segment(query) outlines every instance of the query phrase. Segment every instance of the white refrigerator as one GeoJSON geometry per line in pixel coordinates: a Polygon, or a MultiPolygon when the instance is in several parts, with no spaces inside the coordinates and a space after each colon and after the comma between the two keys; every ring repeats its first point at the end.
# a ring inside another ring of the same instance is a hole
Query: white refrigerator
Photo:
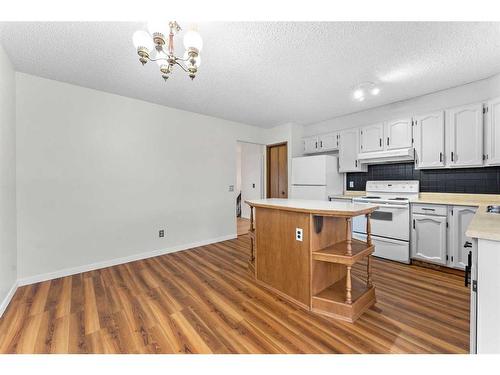
{"type": "Polygon", "coordinates": [[[338,172],[338,157],[329,155],[317,155],[313,156],[297,157],[292,159],[292,180],[291,199],[328,200],[328,195],[343,194],[343,174],[338,172]]]}

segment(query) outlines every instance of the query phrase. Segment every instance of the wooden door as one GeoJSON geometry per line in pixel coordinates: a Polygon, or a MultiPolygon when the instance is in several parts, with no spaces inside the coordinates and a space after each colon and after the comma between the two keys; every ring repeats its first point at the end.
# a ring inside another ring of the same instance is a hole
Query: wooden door
{"type": "Polygon", "coordinates": [[[288,198],[288,167],[287,148],[287,144],[280,144],[267,146],[267,198],[288,198]]]}
{"type": "Polygon", "coordinates": [[[426,168],[439,168],[445,166],[445,134],[444,111],[438,111],[415,117],[414,131],[415,143],[415,165],[417,169],[426,168]]]}
{"type": "Polygon", "coordinates": [[[385,146],[387,150],[397,149],[408,148],[412,147],[412,119],[410,118],[403,119],[387,122],[385,128],[386,145],[385,146]]]}
{"type": "Polygon", "coordinates": [[[483,104],[478,104],[468,105],[455,108],[446,111],[446,122],[447,154],[447,164],[451,167],[462,167],[483,166],[483,104]]]}
{"type": "Polygon", "coordinates": [[[382,123],[366,126],[361,128],[360,133],[360,152],[369,152],[380,151],[384,149],[383,141],[384,135],[384,124],[382,123]]]}
{"type": "Polygon", "coordinates": [[[443,265],[446,265],[447,245],[447,228],[446,230],[447,217],[443,216],[436,216],[413,214],[413,226],[411,242],[412,252],[412,258],[418,259],[443,265]]]}

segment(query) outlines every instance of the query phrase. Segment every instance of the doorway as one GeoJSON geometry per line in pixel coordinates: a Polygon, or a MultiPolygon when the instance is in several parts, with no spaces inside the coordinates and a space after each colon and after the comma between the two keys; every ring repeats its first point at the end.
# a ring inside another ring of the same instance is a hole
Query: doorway
{"type": "Polygon", "coordinates": [[[265,145],[238,141],[237,144],[237,163],[236,186],[236,202],[237,234],[239,235],[246,234],[250,226],[249,217],[250,219],[250,208],[245,202],[246,200],[259,199],[264,198],[264,171],[265,149],[265,145]]]}
{"type": "Polygon", "coordinates": [[[287,142],[267,146],[267,187],[266,192],[267,198],[288,198],[288,157],[287,142]]]}

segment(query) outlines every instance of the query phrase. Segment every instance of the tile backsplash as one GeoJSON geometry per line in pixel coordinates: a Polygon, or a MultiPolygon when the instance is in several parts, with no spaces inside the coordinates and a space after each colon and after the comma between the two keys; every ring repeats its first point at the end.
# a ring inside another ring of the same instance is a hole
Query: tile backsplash
{"type": "Polygon", "coordinates": [[[467,168],[459,169],[448,169],[416,170],[413,163],[398,163],[394,164],[368,165],[368,172],[363,172],[347,173],[347,190],[365,190],[367,180],[420,180],[420,192],[472,193],[493,194],[500,194],[500,167],[467,168]],[[350,186],[350,182],[353,182],[353,187],[350,186]]]}

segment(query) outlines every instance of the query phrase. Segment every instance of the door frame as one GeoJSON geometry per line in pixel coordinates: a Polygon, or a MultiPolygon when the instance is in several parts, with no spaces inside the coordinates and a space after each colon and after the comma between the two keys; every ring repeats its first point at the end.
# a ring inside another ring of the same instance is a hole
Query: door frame
{"type": "Polygon", "coordinates": [[[275,143],[266,145],[266,160],[265,165],[266,169],[265,176],[265,182],[266,186],[265,190],[266,194],[266,198],[269,198],[270,194],[270,169],[271,171],[270,164],[270,148],[278,146],[285,146],[286,154],[286,170],[287,192],[287,198],[288,196],[289,190],[288,171],[288,143],[289,142],[285,141],[283,142],[275,143]]]}

